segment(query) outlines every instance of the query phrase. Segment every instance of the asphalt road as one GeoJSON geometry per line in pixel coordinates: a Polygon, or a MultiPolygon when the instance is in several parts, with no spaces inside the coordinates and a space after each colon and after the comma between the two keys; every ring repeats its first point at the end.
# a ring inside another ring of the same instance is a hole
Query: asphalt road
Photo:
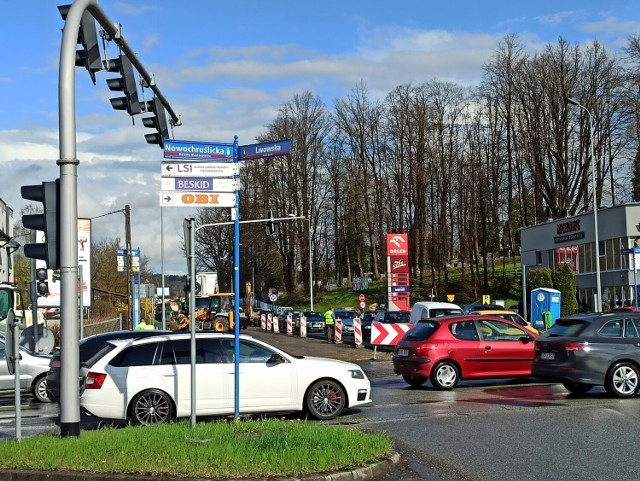
{"type": "MultiPolygon", "coordinates": [[[[347,411],[331,423],[357,427],[367,431],[386,432],[393,437],[403,461],[395,472],[383,477],[380,481],[514,481],[569,481],[636,480],[640,471],[640,458],[635,452],[640,424],[640,399],[617,399],[609,397],[602,388],[582,397],[571,395],[561,385],[542,383],[531,380],[495,380],[463,382],[453,391],[434,391],[428,384],[419,388],[411,388],[399,377],[393,374],[390,352],[378,351],[374,361],[372,350],[348,344],[328,344],[321,337],[301,339],[297,336],[264,332],[251,327],[245,333],[264,340],[293,354],[331,357],[355,362],[362,366],[372,382],[374,406],[347,411]]],[[[57,405],[37,403],[25,395],[22,407],[23,437],[42,432],[59,433],[56,423],[57,405]]],[[[0,397],[0,439],[13,438],[15,425],[13,397],[0,397]]],[[[88,424],[83,424],[83,429],[93,428],[88,424]]]]}

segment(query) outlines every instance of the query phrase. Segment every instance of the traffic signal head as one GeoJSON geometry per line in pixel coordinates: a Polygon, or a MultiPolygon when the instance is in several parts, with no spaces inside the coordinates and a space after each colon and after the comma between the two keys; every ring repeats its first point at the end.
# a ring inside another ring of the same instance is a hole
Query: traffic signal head
{"type": "Polygon", "coordinates": [[[118,97],[110,99],[113,108],[117,110],[125,110],[131,115],[140,114],[142,110],[139,102],[137,86],[131,61],[124,55],[119,55],[119,57],[105,62],[105,67],[108,72],[120,72],[120,77],[109,79],[106,80],[109,89],[113,91],[120,91],[124,92],[124,97],[118,97]]]}
{"type": "Polygon", "coordinates": [[[143,118],[142,121],[144,126],[150,128],[155,128],[157,133],[149,134],[145,134],[146,141],[151,144],[159,144],[160,148],[164,148],[164,139],[168,138],[169,135],[168,130],[168,126],[164,107],[158,97],[154,96],[153,100],[149,102],[146,102],[146,111],[155,115],[143,118]]]}
{"type": "Polygon", "coordinates": [[[37,268],[36,271],[36,291],[39,296],[47,296],[49,293],[47,278],[47,268],[37,268]]]}
{"type": "MultiPolygon", "coordinates": [[[[96,84],[95,72],[102,70],[102,65],[95,21],[94,18],[88,11],[84,11],[81,19],[77,43],[81,45],[82,49],[76,51],[76,57],[75,66],[84,67],[88,70],[94,84],[96,84]]],[[[71,5],[60,5],[58,8],[61,15],[65,21],[71,5]]]]}
{"type": "Polygon", "coordinates": [[[42,231],[45,236],[43,243],[24,244],[24,255],[29,258],[44,260],[49,269],[59,269],[59,244],[58,240],[59,220],[59,178],[51,182],[44,182],[38,185],[27,185],[21,187],[21,195],[23,199],[39,202],[43,204],[43,214],[27,214],[22,216],[22,221],[24,228],[42,231]]]}

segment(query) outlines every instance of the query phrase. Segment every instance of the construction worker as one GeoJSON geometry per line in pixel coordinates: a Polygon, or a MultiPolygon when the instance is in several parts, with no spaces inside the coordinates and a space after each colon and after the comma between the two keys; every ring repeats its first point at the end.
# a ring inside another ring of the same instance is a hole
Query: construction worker
{"type": "Polygon", "coordinates": [[[330,343],[334,342],[335,317],[334,314],[334,307],[332,307],[324,313],[325,320],[325,328],[327,336],[327,342],[330,343]]]}

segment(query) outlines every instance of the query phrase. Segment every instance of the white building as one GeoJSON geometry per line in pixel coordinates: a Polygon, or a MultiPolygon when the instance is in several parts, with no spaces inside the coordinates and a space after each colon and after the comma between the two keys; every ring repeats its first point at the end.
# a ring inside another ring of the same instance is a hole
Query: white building
{"type": "MultiPolygon", "coordinates": [[[[563,219],[550,221],[546,223],[521,229],[521,251],[523,272],[538,267],[548,267],[554,270],[561,263],[569,263],[576,274],[578,303],[581,311],[593,311],[595,304],[596,276],[595,242],[593,212],[585,214],[563,219]]],[[[640,246],[640,203],[628,203],[598,210],[599,257],[603,306],[608,300],[610,307],[625,305],[636,306],[637,283],[640,282],[640,254],[633,255],[622,252],[633,247],[637,238],[640,246]]]]}

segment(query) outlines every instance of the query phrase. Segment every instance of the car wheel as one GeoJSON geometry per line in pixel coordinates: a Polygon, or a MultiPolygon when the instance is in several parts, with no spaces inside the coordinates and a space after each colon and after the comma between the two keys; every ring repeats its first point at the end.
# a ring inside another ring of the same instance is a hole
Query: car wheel
{"type": "Polygon", "coordinates": [[[562,383],[565,388],[569,391],[574,394],[584,394],[591,390],[595,386],[588,384],[567,381],[562,383]]]}
{"type": "Polygon", "coordinates": [[[134,424],[143,425],[164,423],[172,421],[174,417],[174,412],[173,403],[169,396],[163,391],[153,389],[139,393],[132,401],[130,407],[129,419],[134,424]]]}
{"type": "Polygon", "coordinates": [[[445,361],[437,365],[433,370],[430,377],[431,383],[436,390],[449,390],[455,387],[459,380],[459,375],[458,368],[453,363],[445,361]]]}
{"type": "Polygon", "coordinates": [[[32,393],[36,400],[40,402],[46,403],[51,402],[48,396],[46,391],[47,383],[46,375],[42,376],[35,381],[32,387],[32,393]]]}
{"type": "Polygon", "coordinates": [[[428,379],[423,377],[417,376],[411,376],[403,375],[403,378],[406,383],[413,387],[418,387],[424,384],[427,380],[428,379]]]}
{"type": "Polygon", "coordinates": [[[605,381],[605,389],[611,394],[617,397],[630,397],[635,395],[640,388],[640,373],[637,367],[633,364],[624,361],[615,364],[610,368],[605,381]]]}
{"type": "Polygon", "coordinates": [[[346,402],[346,396],[343,388],[335,381],[326,379],[318,381],[311,386],[307,392],[306,399],[306,408],[310,415],[319,420],[330,420],[335,418],[342,413],[346,402]]]}

